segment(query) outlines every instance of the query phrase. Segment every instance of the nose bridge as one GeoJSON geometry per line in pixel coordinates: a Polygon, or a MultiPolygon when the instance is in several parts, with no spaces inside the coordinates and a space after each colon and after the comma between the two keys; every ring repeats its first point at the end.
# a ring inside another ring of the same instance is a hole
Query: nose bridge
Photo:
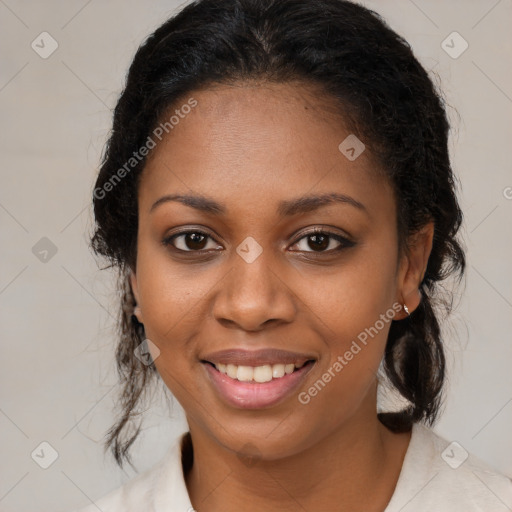
{"type": "Polygon", "coordinates": [[[272,301],[275,291],[275,285],[273,277],[274,273],[271,269],[271,264],[268,255],[260,255],[253,261],[246,261],[244,258],[237,255],[234,259],[234,265],[232,274],[234,290],[230,290],[238,295],[238,299],[252,300],[254,299],[263,301],[264,298],[268,304],[272,301]]]}
{"type": "Polygon", "coordinates": [[[236,254],[232,254],[232,267],[215,301],[214,314],[219,321],[229,321],[246,330],[257,330],[270,320],[285,322],[291,322],[295,313],[295,307],[293,299],[288,289],[276,276],[277,270],[275,261],[269,248],[264,250],[255,240],[249,237],[236,248],[236,254]]]}

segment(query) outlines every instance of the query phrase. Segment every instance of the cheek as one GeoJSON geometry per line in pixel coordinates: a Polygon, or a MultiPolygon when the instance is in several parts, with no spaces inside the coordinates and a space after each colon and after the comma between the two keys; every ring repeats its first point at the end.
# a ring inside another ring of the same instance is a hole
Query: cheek
{"type": "Polygon", "coordinates": [[[143,318],[146,336],[159,347],[161,357],[155,362],[156,366],[176,367],[178,371],[184,366],[184,360],[190,359],[192,352],[192,346],[187,343],[199,329],[201,319],[205,313],[204,297],[214,281],[208,278],[208,273],[189,269],[181,270],[179,266],[172,265],[164,250],[147,245],[140,244],[137,265],[137,276],[140,299],[143,310],[143,318]]]}
{"type": "Polygon", "coordinates": [[[183,276],[176,272],[176,266],[172,266],[159,255],[151,256],[138,260],[138,273],[139,291],[143,307],[145,334],[159,349],[158,357],[154,361],[157,371],[167,387],[182,406],[191,413],[194,409],[198,397],[194,398],[194,382],[198,379],[194,373],[197,369],[196,359],[197,355],[194,349],[194,339],[199,332],[201,319],[204,314],[202,297],[206,292],[206,284],[183,276]]]}
{"type": "Polygon", "coordinates": [[[179,327],[181,318],[186,320],[188,316],[195,314],[196,309],[209,286],[213,285],[213,276],[208,272],[203,270],[198,266],[179,264],[173,262],[167,248],[163,247],[153,239],[150,233],[145,231],[139,234],[139,249],[137,257],[137,274],[139,293],[144,315],[144,323],[160,333],[179,327]]]}
{"type": "Polygon", "coordinates": [[[344,403],[357,403],[374,379],[383,355],[391,322],[396,315],[396,311],[393,307],[396,294],[396,278],[397,252],[394,232],[384,233],[372,243],[360,248],[346,265],[342,266],[311,293],[309,303],[315,305],[315,311],[321,322],[322,334],[328,349],[328,355],[322,363],[322,370],[332,392],[323,394],[326,401],[338,401],[343,397],[344,403]]]}
{"type": "Polygon", "coordinates": [[[320,281],[307,280],[307,286],[300,286],[305,294],[309,292],[309,303],[315,305],[315,309],[332,335],[337,335],[344,340],[355,337],[362,331],[376,322],[382,313],[391,308],[396,296],[397,282],[397,251],[393,235],[391,232],[387,238],[384,234],[379,239],[362,247],[326,277],[320,281]]]}

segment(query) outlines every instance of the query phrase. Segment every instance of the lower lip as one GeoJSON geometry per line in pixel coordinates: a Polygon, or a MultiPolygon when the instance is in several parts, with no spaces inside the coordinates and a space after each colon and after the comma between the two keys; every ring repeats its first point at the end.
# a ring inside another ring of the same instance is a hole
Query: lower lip
{"type": "Polygon", "coordinates": [[[293,393],[293,391],[299,387],[313,366],[314,362],[308,362],[301,368],[291,373],[264,383],[248,382],[242,382],[231,378],[220,372],[209,363],[203,363],[205,366],[211,381],[222,398],[229,404],[238,408],[247,409],[258,409],[270,407],[279,403],[293,393]]]}

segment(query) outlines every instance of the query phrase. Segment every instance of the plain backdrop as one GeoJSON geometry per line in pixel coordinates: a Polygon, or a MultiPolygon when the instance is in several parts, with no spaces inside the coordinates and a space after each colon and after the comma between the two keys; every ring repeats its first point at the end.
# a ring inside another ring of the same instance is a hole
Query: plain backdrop
{"type": "MultiPolygon", "coordinates": [[[[67,511],[89,503],[137,475],[129,466],[122,472],[103,451],[102,438],[115,419],[113,411],[117,396],[113,328],[117,305],[109,271],[101,271],[86,244],[92,227],[90,199],[100,157],[111,122],[111,112],[121,90],[129,63],[142,40],[180,7],[177,1],[110,0],[36,1],[0,0],[0,86],[1,160],[0,215],[2,256],[0,274],[1,391],[0,396],[0,511],[67,511]],[[45,470],[35,461],[42,449],[58,458],[45,470]],[[51,44],[59,46],[47,59],[39,54],[52,49],[51,44]]],[[[453,440],[505,473],[512,475],[512,342],[512,232],[511,114],[512,110],[511,35],[512,4],[511,0],[435,1],[384,0],[363,2],[383,15],[393,28],[410,42],[417,56],[444,90],[453,127],[450,146],[462,189],[460,197],[465,216],[463,234],[468,252],[467,278],[457,309],[445,329],[450,370],[445,411],[435,430],[449,440],[453,440]],[[467,50],[453,58],[467,43],[467,50]]],[[[144,433],[134,446],[133,457],[138,473],[152,466],[186,426],[178,404],[168,410],[162,391],[147,412],[144,433]]]]}

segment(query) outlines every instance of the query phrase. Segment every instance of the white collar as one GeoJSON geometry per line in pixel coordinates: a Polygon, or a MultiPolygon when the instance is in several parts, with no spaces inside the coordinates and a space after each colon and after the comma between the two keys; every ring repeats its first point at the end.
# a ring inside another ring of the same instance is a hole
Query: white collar
{"type": "Polygon", "coordinates": [[[161,461],[153,468],[149,471],[154,475],[151,486],[148,490],[148,495],[150,507],[146,508],[153,512],[193,512],[193,508],[188,493],[183,472],[182,461],[182,443],[188,432],[181,435],[170,447],[161,461]]]}

